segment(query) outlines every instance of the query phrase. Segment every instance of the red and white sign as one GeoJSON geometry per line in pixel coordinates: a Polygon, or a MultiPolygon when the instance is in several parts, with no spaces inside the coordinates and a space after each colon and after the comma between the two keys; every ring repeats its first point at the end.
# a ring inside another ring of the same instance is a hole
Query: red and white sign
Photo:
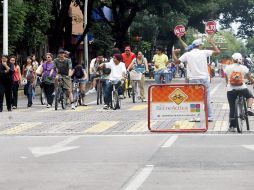
{"type": "Polygon", "coordinates": [[[177,25],[174,30],[174,32],[176,36],[180,36],[181,37],[185,35],[185,27],[182,25],[177,25]]]}
{"type": "Polygon", "coordinates": [[[216,31],[216,22],[214,21],[208,21],[205,25],[205,32],[210,35],[214,34],[216,31]]]}

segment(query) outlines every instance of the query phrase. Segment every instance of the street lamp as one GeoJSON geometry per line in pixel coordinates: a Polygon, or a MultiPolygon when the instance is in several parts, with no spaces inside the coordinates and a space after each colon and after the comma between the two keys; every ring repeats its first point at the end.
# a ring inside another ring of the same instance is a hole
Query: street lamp
{"type": "Polygon", "coordinates": [[[3,0],[3,55],[8,55],[8,0],[3,0]]]}

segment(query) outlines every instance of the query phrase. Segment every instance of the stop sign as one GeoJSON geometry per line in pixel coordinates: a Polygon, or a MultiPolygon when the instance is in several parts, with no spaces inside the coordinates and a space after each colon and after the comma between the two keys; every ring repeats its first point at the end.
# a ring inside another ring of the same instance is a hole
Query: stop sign
{"type": "Polygon", "coordinates": [[[208,21],[205,25],[205,32],[210,35],[215,33],[216,31],[216,22],[212,21],[208,21]]]}
{"type": "Polygon", "coordinates": [[[185,27],[182,25],[177,25],[174,30],[174,32],[176,36],[181,36],[179,37],[184,36],[185,32],[185,27]]]}

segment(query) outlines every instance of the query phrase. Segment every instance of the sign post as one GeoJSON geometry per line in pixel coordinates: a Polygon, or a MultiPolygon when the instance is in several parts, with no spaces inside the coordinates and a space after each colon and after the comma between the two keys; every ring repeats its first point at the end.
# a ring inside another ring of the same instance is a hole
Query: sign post
{"type": "Polygon", "coordinates": [[[205,28],[205,32],[209,35],[211,35],[215,33],[217,29],[216,28],[216,22],[214,21],[208,21],[207,23],[206,21],[205,28]]]}
{"type": "Polygon", "coordinates": [[[176,36],[180,36],[181,37],[185,35],[185,27],[182,25],[177,25],[174,30],[174,32],[176,36]]]}

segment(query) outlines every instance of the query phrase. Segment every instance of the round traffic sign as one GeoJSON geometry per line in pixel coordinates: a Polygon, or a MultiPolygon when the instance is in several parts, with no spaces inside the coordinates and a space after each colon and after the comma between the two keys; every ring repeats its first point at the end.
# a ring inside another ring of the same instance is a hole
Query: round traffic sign
{"type": "Polygon", "coordinates": [[[181,37],[185,35],[185,27],[182,25],[177,25],[174,30],[174,32],[176,36],[180,36],[181,37]]]}
{"type": "Polygon", "coordinates": [[[215,33],[216,31],[216,22],[214,21],[208,21],[205,25],[205,32],[210,35],[215,33]]]}

